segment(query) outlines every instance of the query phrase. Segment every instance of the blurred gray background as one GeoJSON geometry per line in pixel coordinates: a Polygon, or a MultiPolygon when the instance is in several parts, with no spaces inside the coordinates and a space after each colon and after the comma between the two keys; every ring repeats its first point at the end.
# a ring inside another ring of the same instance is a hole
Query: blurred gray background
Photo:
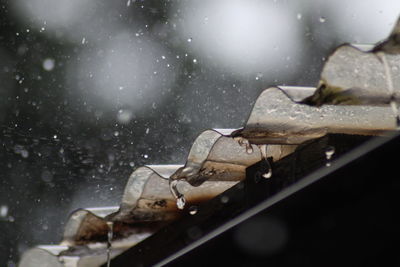
{"type": "Polygon", "coordinates": [[[184,163],[191,143],[200,132],[208,128],[237,128],[244,124],[259,93],[270,85],[288,85],[315,86],[324,61],[334,47],[342,43],[375,43],[388,35],[400,11],[400,1],[346,0],[329,1],[317,0],[286,1],[276,0],[261,1],[227,0],[180,1],[132,0],[113,1],[99,0],[0,0],[0,266],[15,266],[22,252],[36,244],[54,244],[60,242],[65,221],[70,213],[77,208],[118,205],[126,182],[131,172],[138,166],[146,164],[184,163]]]}

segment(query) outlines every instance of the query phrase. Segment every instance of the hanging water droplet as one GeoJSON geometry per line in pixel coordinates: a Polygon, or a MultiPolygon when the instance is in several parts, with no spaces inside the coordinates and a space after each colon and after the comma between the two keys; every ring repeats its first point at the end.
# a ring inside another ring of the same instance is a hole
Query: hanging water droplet
{"type": "Polygon", "coordinates": [[[235,137],[234,140],[236,140],[240,146],[245,147],[246,151],[248,154],[252,154],[253,152],[254,151],[252,146],[248,140],[242,137],[235,137]]]}
{"type": "Polygon", "coordinates": [[[392,96],[390,101],[390,105],[393,113],[395,117],[396,123],[396,129],[399,129],[400,127],[400,118],[398,112],[398,107],[396,102],[393,98],[395,97],[392,96]]]}
{"type": "Polygon", "coordinates": [[[335,152],[335,148],[332,146],[328,146],[325,150],[325,154],[327,161],[325,165],[327,166],[325,167],[329,167],[331,166],[331,162],[330,161],[335,152]]]}
{"type": "Polygon", "coordinates": [[[170,179],[169,181],[169,185],[170,191],[174,197],[175,198],[178,200],[176,202],[178,209],[183,209],[186,203],[186,201],[183,194],[179,192],[178,187],[177,189],[177,185],[179,181],[180,180],[174,180],[170,179]]]}
{"type": "Polygon", "coordinates": [[[192,215],[193,215],[197,214],[198,210],[198,207],[196,206],[191,206],[189,209],[189,214],[192,215]]]}
{"type": "Polygon", "coordinates": [[[325,150],[326,159],[329,160],[331,159],[335,152],[335,148],[332,146],[328,146],[325,150]]]}
{"type": "MultiPolygon", "coordinates": [[[[257,145],[260,151],[262,159],[266,160],[267,156],[267,145],[257,145]]],[[[269,165],[269,162],[268,163],[269,165]]]]}
{"type": "Polygon", "coordinates": [[[252,154],[254,150],[251,144],[247,144],[249,145],[246,145],[246,153],[248,154],[252,154]]]}
{"type": "Polygon", "coordinates": [[[267,145],[258,145],[258,146],[260,150],[262,159],[264,160],[267,166],[268,170],[267,172],[261,175],[263,178],[268,179],[272,177],[272,168],[270,163],[267,157],[267,145]]]}
{"type": "Polygon", "coordinates": [[[108,228],[107,237],[107,267],[110,267],[111,257],[112,237],[113,239],[113,229],[114,223],[111,221],[107,221],[106,223],[108,228]]]}
{"type": "Polygon", "coordinates": [[[243,146],[243,140],[245,140],[241,137],[235,137],[234,140],[236,140],[239,145],[242,146],[243,146]]]}
{"type": "Polygon", "coordinates": [[[267,172],[263,174],[262,175],[263,178],[268,179],[272,177],[272,170],[270,169],[269,168],[268,172],[267,172]]]}
{"type": "Polygon", "coordinates": [[[185,206],[186,202],[186,200],[184,196],[182,194],[181,196],[177,198],[177,203],[176,201],[178,209],[183,210],[185,206]]]}
{"type": "Polygon", "coordinates": [[[170,191],[175,198],[177,198],[181,195],[177,188],[177,184],[179,180],[171,180],[170,178],[169,183],[170,191]]]}
{"type": "Polygon", "coordinates": [[[387,89],[390,94],[390,105],[392,110],[395,117],[395,125],[396,129],[400,129],[400,117],[398,108],[396,100],[395,92],[393,82],[392,72],[388,62],[385,54],[381,52],[376,53],[381,59],[383,63],[385,71],[386,85],[387,83],[387,89]]]}

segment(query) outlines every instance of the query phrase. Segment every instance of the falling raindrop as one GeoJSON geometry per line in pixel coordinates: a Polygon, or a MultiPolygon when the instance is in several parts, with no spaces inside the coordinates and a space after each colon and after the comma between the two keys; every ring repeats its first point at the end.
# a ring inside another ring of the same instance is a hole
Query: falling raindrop
{"type": "Polygon", "coordinates": [[[191,43],[189,42],[192,42],[192,38],[188,38],[187,41],[187,42],[191,43]]]}
{"type": "Polygon", "coordinates": [[[23,158],[27,158],[29,157],[29,153],[23,146],[17,145],[14,147],[14,151],[16,154],[20,154],[23,158]]]}
{"type": "Polygon", "coordinates": [[[50,58],[48,58],[44,60],[42,65],[44,70],[48,71],[52,71],[54,69],[55,65],[55,60],[50,58]]]}
{"type": "Polygon", "coordinates": [[[221,202],[221,203],[225,204],[229,202],[229,197],[227,196],[222,196],[220,200],[221,202]]]}
{"type": "Polygon", "coordinates": [[[197,59],[193,59],[193,63],[196,64],[197,64],[197,59]]]}
{"type": "Polygon", "coordinates": [[[131,0],[128,0],[126,5],[127,5],[128,8],[131,4],[131,0]]]}
{"type": "Polygon", "coordinates": [[[302,14],[301,13],[297,13],[297,19],[300,20],[302,19],[302,14]]]}
{"type": "Polygon", "coordinates": [[[197,214],[198,210],[198,207],[196,206],[191,206],[189,209],[189,214],[192,215],[193,215],[197,214]]]}
{"type": "Polygon", "coordinates": [[[320,23],[321,22],[322,23],[326,22],[326,18],[322,16],[319,18],[320,23]]]}
{"type": "Polygon", "coordinates": [[[8,206],[4,205],[1,205],[0,208],[0,218],[4,218],[7,217],[8,213],[8,206]]]}
{"type": "Polygon", "coordinates": [[[50,171],[46,170],[44,170],[41,175],[41,178],[44,182],[49,183],[53,180],[53,175],[50,171]]]}
{"type": "Polygon", "coordinates": [[[119,109],[117,116],[117,120],[119,123],[126,124],[130,122],[133,116],[132,112],[130,110],[122,109],[120,111],[119,109]]]}

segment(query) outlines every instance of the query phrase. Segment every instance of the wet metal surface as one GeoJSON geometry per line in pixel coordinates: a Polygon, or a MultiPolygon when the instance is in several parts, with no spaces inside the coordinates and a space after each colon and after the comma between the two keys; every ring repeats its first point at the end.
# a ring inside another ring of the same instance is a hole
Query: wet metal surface
{"type": "Polygon", "coordinates": [[[400,44],[399,40],[400,30],[400,20],[398,20],[392,32],[388,38],[371,49],[371,46],[365,45],[343,45],[337,48],[328,59],[323,68],[320,78],[320,83],[317,90],[314,95],[307,99],[306,103],[319,106],[325,104],[360,105],[388,105],[394,102],[399,102],[400,84],[400,44]]]}
{"type": "Polygon", "coordinates": [[[296,102],[289,97],[282,88],[272,87],[265,90],[258,98],[244,129],[238,131],[235,135],[243,137],[256,144],[299,144],[307,140],[323,136],[328,133],[336,133],[366,135],[378,135],[396,128],[396,118],[389,106],[352,106],[324,105],[320,107],[311,106],[296,102]]]}

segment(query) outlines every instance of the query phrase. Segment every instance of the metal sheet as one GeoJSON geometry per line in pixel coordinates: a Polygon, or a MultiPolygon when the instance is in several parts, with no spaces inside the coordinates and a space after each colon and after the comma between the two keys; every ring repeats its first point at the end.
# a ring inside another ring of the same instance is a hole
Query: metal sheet
{"type": "Polygon", "coordinates": [[[49,246],[41,247],[39,246],[34,248],[27,250],[22,256],[20,261],[18,265],[20,267],[64,267],[65,265],[59,261],[58,256],[59,252],[68,248],[64,246],[49,246]],[[56,248],[54,249],[50,247],[56,248]]]}
{"type": "Polygon", "coordinates": [[[192,147],[189,153],[187,161],[184,167],[178,169],[171,177],[171,179],[178,180],[185,180],[194,186],[199,186],[205,181],[209,180],[226,181],[239,181],[245,178],[245,168],[263,159],[264,156],[261,148],[248,143],[246,139],[235,138],[231,135],[237,130],[228,129],[230,130],[218,129],[220,130],[207,130],[200,134],[194,142],[192,147]]]}
{"type": "Polygon", "coordinates": [[[392,104],[400,101],[399,97],[400,91],[400,45],[398,36],[400,35],[400,21],[399,19],[388,39],[372,48],[365,45],[344,45],[337,48],[329,57],[323,68],[318,89],[313,96],[309,97],[305,102],[310,104],[319,106],[325,104],[358,105],[385,105],[392,104]]]}
{"type": "MultiPolygon", "coordinates": [[[[179,217],[180,213],[176,206],[176,198],[171,194],[169,180],[158,173],[166,173],[167,169],[171,174],[183,165],[159,165],[153,169],[149,166],[136,169],[127,182],[119,211],[107,217],[108,220],[117,221],[128,223],[164,221],[170,221],[179,217]]],[[[225,181],[211,180],[204,183],[199,187],[194,187],[183,181],[179,185],[179,189],[185,196],[189,206],[212,198],[236,184],[237,181],[225,181]]]]}
{"type": "Polygon", "coordinates": [[[311,106],[293,101],[281,88],[276,87],[272,87],[265,90],[258,98],[244,129],[243,129],[234,134],[247,139],[252,143],[257,144],[298,144],[310,139],[319,137],[329,133],[336,133],[366,135],[377,135],[382,134],[387,131],[396,129],[396,118],[390,107],[370,106],[349,106],[327,105],[319,107],[311,106]]]}

